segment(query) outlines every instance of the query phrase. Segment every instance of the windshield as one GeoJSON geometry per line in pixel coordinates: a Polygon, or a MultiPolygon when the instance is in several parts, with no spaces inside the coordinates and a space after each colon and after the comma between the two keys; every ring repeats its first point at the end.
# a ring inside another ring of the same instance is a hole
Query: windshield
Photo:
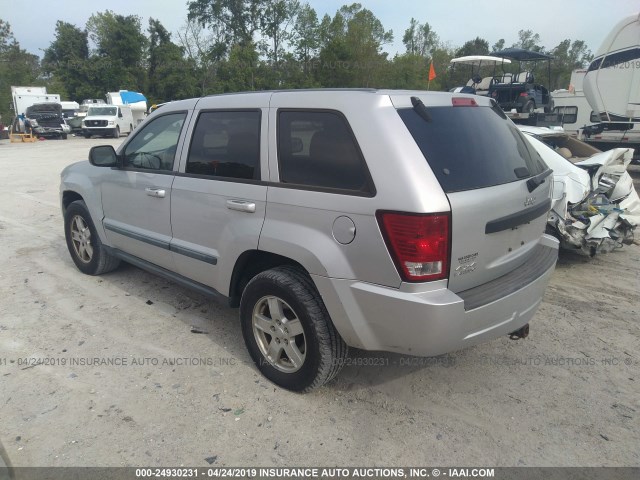
{"type": "Polygon", "coordinates": [[[399,114],[415,140],[446,193],[489,187],[516,181],[537,175],[548,169],[537,152],[531,147],[517,128],[503,113],[489,107],[427,107],[429,121],[425,120],[415,109],[398,109],[399,114]]]}
{"type": "Polygon", "coordinates": [[[117,115],[117,107],[112,107],[103,106],[99,107],[89,107],[87,115],[90,116],[113,116],[117,115]]]}

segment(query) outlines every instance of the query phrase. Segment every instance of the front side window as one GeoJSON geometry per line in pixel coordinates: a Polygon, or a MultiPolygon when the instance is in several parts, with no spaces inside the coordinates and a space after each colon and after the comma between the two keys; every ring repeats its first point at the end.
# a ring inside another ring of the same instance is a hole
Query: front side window
{"type": "Polygon", "coordinates": [[[126,147],[123,160],[123,167],[128,168],[172,171],[175,159],[178,141],[186,116],[186,112],[180,112],[159,117],[148,123],[140,130],[126,147]]]}
{"type": "Polygon", "coordinates": [[[365,193],[371,193],[373,189],[364,160],[344,117],[335,112],[319,111],[280,111],[278,118],[278,153],[280,182],[313,187],[355,191],[365,193]]]}
{"type": "Polygon", "coordinates": [[[186,173],[191,174],[225,178],[252,180],[260,180],[260,127],[261,111],[210,111],[201,113],[195,127],[187,161],[186,173]]]}

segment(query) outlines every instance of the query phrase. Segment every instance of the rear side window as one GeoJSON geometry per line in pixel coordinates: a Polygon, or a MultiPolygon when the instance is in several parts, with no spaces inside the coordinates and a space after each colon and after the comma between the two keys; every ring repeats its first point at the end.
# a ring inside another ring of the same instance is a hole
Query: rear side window
{"type": "Polygon", "coordinates": [[[193,134],[186,167],[186,173],[217,177],[240,179],[256,180],[260,178],[260,125],[261,111],[213,111],[201,113],[199,117],[193,134]]]}
{"type": "Polygon", "coordinates": [[[343,116],[335,112],[319,111],[280,111],[278,118],[278,151],[280,182],[312,187],[355,191],[364,194],[372,194],[373,188],[366,165],[352,133],[343,116]]]}
{"type": "Polygon", "coordinates": [[[398,112],[435,174],[443,189],[447,193],[488,187],[516,181],[540,174],[548,168],[534,149],[528,143],[516,126],[501,112],[489,107],[427,107],[429,122],[420,116],[415,109],[399,109],[398,112]]]}
{"type": "Polygon", "coordinates": [[[554,108],[554,113],[558,114],[560,118],[561,123],[565,124],[569,124],[576,123],[577,119],[578,107],[574,106],[559,106],[554,108]]]}

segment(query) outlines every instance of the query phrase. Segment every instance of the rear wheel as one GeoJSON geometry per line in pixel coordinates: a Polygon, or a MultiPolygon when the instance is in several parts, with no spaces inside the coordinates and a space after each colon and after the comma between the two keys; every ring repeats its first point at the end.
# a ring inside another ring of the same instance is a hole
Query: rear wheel
{"type": "Polygon", "coordinates": [[[107,253],[97,233],[85,203],[82,199],[71,203],[64,212],[66,242],[72,258],[79,270],[88,275],[98,275],[115,269],[119,265],[120,260],[107,253]]]}
{"type": "Polygon", "coordinates": [[[522,108],[522,112],[525,113],[533,114],[535,110],[535,103],[531,100],[530,100],[526,102],[522,108]]]}
{"type": "Polygon", "coordinates": [[[294,267],[282,266],[257,274],[247,285],[241,298],[240,315],[244,340],[254,362],[263,375],[279,386],[294,391],[307,392],[328,382],[342,369],[347,352],[347,347],[332,323],[325,306],[312,281],[306,273],[294,267]]]}

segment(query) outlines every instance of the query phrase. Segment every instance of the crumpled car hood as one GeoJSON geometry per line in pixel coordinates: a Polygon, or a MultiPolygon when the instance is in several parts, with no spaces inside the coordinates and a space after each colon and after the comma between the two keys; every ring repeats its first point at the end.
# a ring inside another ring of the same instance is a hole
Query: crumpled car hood
{"type": "Polygon", "coordinates": [[[542,142],[529,135],[525,135],[535,149],[554,172],[554,183],[552,209],[549,215],[548,224],[560,238],[562,247],[592,256],[598,253],[605,253],[633,242],[634,230],[640,223],[640,198],[635,190],[632,178],[626,170],[632,159],[634,150],[629,148],[619,148],[597,154],[589,158],[573,164],[558,154],[542,142]]]}

